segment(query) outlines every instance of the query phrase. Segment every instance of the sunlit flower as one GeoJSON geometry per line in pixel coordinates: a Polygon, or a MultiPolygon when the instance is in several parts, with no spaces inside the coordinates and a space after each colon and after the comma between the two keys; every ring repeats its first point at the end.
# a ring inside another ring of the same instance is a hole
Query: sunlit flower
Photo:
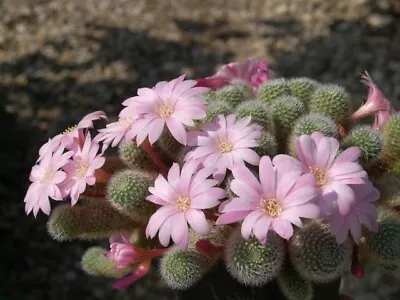
{"type": "Polygon", "coordinates": [[[151,217],[146,229],[146,235],[152,239],[158,232],[160,243],[164,246],[168,246],[171,236],[174,243],[178,244],[183,248],[187,248],[189,231],[188,223],[193,230],[201,235],[207,235],[210,231],[210,226],[202,210],[211,208],[216,206],[220,203],[219,200],[225,198],[226,194],[224,190],[215,186],[218,182],[213,179],[207,179],[213,172],[213,168],[207,168],[199,169],[199,162],[192,161],[185,164],[180,172],[179,165],[175,163],[169,170],[167,180],[160,174],[155,181],[154,186],[149,188],[151,195],[146,199],[161,206],[151,217]]]}
{"type": "Polygon", "coordinates": [[[339,154],[339,142],[334,138],[325,136],[318,132],[314,132],[311,136],[303,135],[296,139],[296,151],[300,162],[292,158],[285,155],[278,155],[275,159],[283,164],[293,162],[292,167],[296,165],[298,169],[305,173],[311,173],[315,175],[317,187],[321,189],[320,206],[322,214],[331,214],[337,205],[340,213],[344,215],[348,213],[355,198],[353,190],[349,185],[364,184],[367,179],[367,174],[357,162],[361,153],[359,147],[350,147],[339,154]]]}
{"type": "Polygon", "coordinates": [[[158,140],[165,126],[166,126],[174,138],[180,143],[186,145],[187,139],[187,134],[185,126],[194,126],[194,120],[198,120],[203,119],[206,115],[206,107],[205,102],[202,96],[204,92],[208,91],[208,88],[199,87],[195,87],[197,81],[191,80],[184,80],[185,75],[183,75],[169,82],[159,82],[153,89],[143,88],[138,90],[138,96],[129,99],[124,103],[129,109],[134,111],[138,116],[131,127],[130,133],[136,140],[139,145],[148,137],[151,144],[158,140]]]}
{"type": "Polygon", "coordinates": [[[255,89],[259,87],[264,82],[271,78],[271,72],[269,68],[268,64],[266,60],[259,60],[248,58],[242,63],[237,62],[231,63],[224,65],[212,76],[206,78],[198,79],[197,82],[197,86],[202,86],[209,87],[213,89],[217,89],[229,84],[242,83],[250,85],[255,89]]]}
{"type": "Polygon", "coordinates": [[[371,230],[377,231],[378,227],[377,220],[377,211],[373,203],[379,199],[380,193],[371,183],[360,185],[351,186],[355,194],[355,201],[352,205],[349,212],[345,215],[337,213],[328,219],[331,226],[331,229],[335,235],[338,243],[343,243],[346,239],[350,230],[350,232],[354,241],[357,242],[361,239],[361,222],[371,230]]]}
{"type": "Polygon", "coordinates": [[[85,191],[86,185],[94,185],[96,181],[95,170],[101,168],[105,162],[105,158],[100,154],[98,153],[100,148],[99,144],[91,140],[90,134],[87,134],[85,141],[82,148],[78,148],[74,153],[72,159],[64,168],[67,173],[67,185],[70,191],[71,202],[73,206],[78,200],[80,195],[85,191]]]}
{"type": "Polygon", "coordinates": [[[50,213],[50,204],[49,197],[55,200],[63,200],[63,193],[60,189],[60,185],[66,178],[66,174],[62,169],[68,162],[73,153],[69,152],[63,154],[65,148],[59,147],[55,153],[51,153],[44,156],[39,163],[33,167],[29,178],[32,183],[29,188],[24,199],[25,205],[25,211],[28,215],[32,210],[35,217],[40,209],[47,215],[50,213]]]}
{"type": "Polygon", "coordinates": [[[191,132],[189,138],[189,145],[196,147],[185,156],[185,161],[189,161],[193,159],[200,161],[205,167],[215,167],[214,175],[221,178],[225,177],[226,170],[231,170],[233,165],[246,162],[254,165],[258,165],[260,157],[252,148],[257,147],[259,139],[261,135],[261,125],[250,124],[251,118],[236,119],[236,115],[233,114],[226,117],[222,115],[217,116],[212,122],[204,125],[201,131],[191,132]]]}
{"type": "Polygon", "coordinates": [[[225,203],[220,211],[224,214],[218,218],[216,224],[228,224],[237,222],[243,220],[241,230],[243,237],[247,239],[253,234],[260,242],[266,242],[268,231],[271,230],[275,232],[284,239],[289,239],[293,233],[293,224],[297,226],[302,226],[302,222],[300,218],[309,218],[313,219],[319,217],[319,207],[314,201],[318,195],[318,190],[316,187],[315,177],[310,174],[301,175],[302,172],[290,167],[292,163],[281,165],[275,163],[267,156],[263,156],[260,161],[259,170],[259,181],[247,167],[241,164],[235,165],[232,171],[234,178],[231,183],[230,187],[233,193],[238,196],[225,203]]]}

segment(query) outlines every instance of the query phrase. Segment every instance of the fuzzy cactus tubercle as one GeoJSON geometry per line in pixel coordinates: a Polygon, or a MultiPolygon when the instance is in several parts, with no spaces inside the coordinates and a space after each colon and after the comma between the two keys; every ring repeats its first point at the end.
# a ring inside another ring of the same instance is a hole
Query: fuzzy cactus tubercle
{"type": "Polygon", "coordinates": [[[347,92],[343,87],[336,85],[328,84],[324,84],[317,88],[312,94],[308,105],[310,112],[318,113],[327,116],[331,118],[335,121],[340,123],[345,122],[348,117],[349,113],[349,96],[347,92]]]}
{"type": "Polygon", "coordinates": [[[160,279],[186,299],[247,299],[255,295],[280,300],[339,300],[339,287],[342,276],[351,270],[360,278],[360,262],[380,266],[391,272],[400,266],[400,117],[367,72],[361,76],[370,89],[364,104],[354,112],[352,98],[344,87],[304,77],[274,78],[266,60],[250,59],[223,65],[212,75],[194,80],[182,75],[170,81],[154,82],[153,87],[143,87],[123,102],[117,120],[99,128],[97,120],[109,120],[104,112],[96,111],[88,114],[75,126],[49,139],[39,150],[38,157],[29,176],[30,184],[24,200],[26,213],[36,216],[41,212],[49,216],[46,229],[55,241],[85,240],[98,242],[103,248],[93,245],[83,255],[80,266],[88,275],[114,278],[113,288],[120,289],[127,288],[156,268],[160,279]]]}
{"type": "Polygon", "coordinates": [[[151,215],[155,208],[151,202],[145,200],[148,193],[148,189],[153,182],[154,178],[149,174],[143,172],[132,170],[124,170],[114,175],[108,186],[108,190],[109,200],[112,206],[118,211],[130,217],[134,220],[140,220],[148,218],[151,215]]]}
{"type": "Polygon", "coordinates": [[[352,243],[348,240],[342,244],[338,244],[328,225],[316,221],[312,221],[307,224],[301,229],[296,232],[289,243],[289,249],[290,259],[293,266],[302,277],[311,281],[319,283],[327,283],[333,281],[341,275],[349,266],[352,250],[352,243]]]}
{"type": "Polygon", "coordinates": [[[251,286],[260,286],[274,279],[281,269],[284,261],[285,253],[285,249],[283,240],[272,234],[268,238],[268,242],[263,244],[253,238],[246,241],[241,235],[240,231],[237,231],[233,233],[227,242],[225,256],[225,260],[228,271],[233,277],[243,284],[251,286]]]}

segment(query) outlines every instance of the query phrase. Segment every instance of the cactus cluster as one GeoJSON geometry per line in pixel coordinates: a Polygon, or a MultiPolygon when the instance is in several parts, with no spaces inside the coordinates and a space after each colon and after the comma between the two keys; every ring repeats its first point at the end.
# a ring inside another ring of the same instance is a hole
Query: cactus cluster
{"type": "Polygon", "coordinates": [[[75,130],[54,138],[42,147],[38,161],[29,177],[32,183],[25,200],[27,213],[50,212],[49,198],[60,201],[70,197],[73,204],[61,204],[54,208],[47,224],[49,234],[57,241],[80,239],[88,240],[109,238],[110,248],[90,247],[82,257],[81,266],[87,274],[120,279],[115,286],[125,286],[147,274],[153,258],[160,257],[159,274],[172,289],[185,290],[192,288],[214,267],[223,263],[231,276],[242,285],[259,287],[275,284],[285,300],[311,300],[317,292],[316,286],[323,286],[339,280],[343,273],[348,271],[355,260],[372,262],[392,271],[400,265],[400,117],[389,104],[370,111],[371,105],[379,93],[366,101],[362,115],[375,115],[374,124],[358,123],[359,114],[352,114],[350,96],[344,87],[323,83],[304,77],[271,79],[265,62],[250,59],[242,64],[230,64],[223,67],[215,75],[195,81],[187,80],[182,76],[170,82],[162,82],[150,89],[138,89],[138,96],[126,100],[118,121],[109,124],[92,139],[93,121],[106,118],[100,111],[87,115],[75,130]],[[105,157],[106,149],[118,146],[118,156],[105,157]]]}

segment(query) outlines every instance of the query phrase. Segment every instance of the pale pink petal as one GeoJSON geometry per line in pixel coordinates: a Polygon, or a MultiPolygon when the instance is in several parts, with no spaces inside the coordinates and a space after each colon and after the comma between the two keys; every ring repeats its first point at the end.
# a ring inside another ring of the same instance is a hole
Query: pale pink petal
{"type": "Polygon", "coordinates": [[[262,212],[259,210],[255,210],[246,216],[242,224],[241,229],[242,236],[246,239],[247,239],[251,236],[254,225],[261,216],[263,216],[263,212],[262,212]]]}
{"type": "Polygon", "coordinates": [[[339,154],[335,160],[334,165],[336,165],[345,162],[351,162],[355,161],[360,157],[361,153],[360,149],[357,147],[350,147],[345,150],[340,154],[339,154]]]}
{"type": "Polygon", "coordinates": [[[153,144],[158,140],[162,133],[164,126],[165,121],[163,120],[156,120],[151,124],[151,128],[149,130],[149,140],[150,144],[153,144]]]}
{"type": "Polygon", "coordinates": [[[253,228],[253,232],[255,236],[259,241],[263,241],[266,240],[266,239],[268,232],[273,220],[274,219],[268,216],[261,216],[254,225],[253,228]]]}
{"type": "Polygon", "coordinates": [[[272,227],[273,229],[278,235],[287,240],[293,235],[293,227],[291,224],[291,223],[284,219],[279,217],[278,217],[274,219],[272,223],[272,227]]]}
{"type": "Polygon", "coordinates": [[[191,199],[191,203],[190,207],[192,208],[199,209],[206,209],[211,208],[216,206],[221,202],[217,201],[226,197],[226,193],[223,189],[214,187],[198,195],[191,199]]]}
{"type": "Polygon", "coordinates": [[[184,145],[188,144],[187,143],[187,136],[186,131],[183,125],[177,121],[171,118],[166,121],[166,123],[168,128],[171,133],[176,140],[180,143],[184,145]]]}
{"type": "Polygon", "coordinates": [[[177,212],[176,208],[173,206],[168,205],[160,208],[150,217],[146,230],[146,236],[152,238],[155,236],[160,227],[165,221],[168,218],[177,212]]]}
{"type": "Polygon", "coordinates": [[[229,212],[225,213],[219,217],[218,218],[216,222],[216,225],[221,225],[235,223],[244,219],[252,211],[231,211],[233,212],[229,212]]]}
{"type": "Polygon", "coordinates": [[[253,189],[244,182],[235,179],[230,182],[230,187],[231,191],[240,197],[246,199],[250,202],[259,200],[261,198],[261,194],[260,193],[253,189]]]}
{"type": "Polygon", "coordinates": [[[314,141],[311,137],[306,135],[302,135],[296,139],[296,148],[297,154],[299,158],[302,163],[309,167],[315,165],[315,159],[314,159],[316,151],[316,146],[314,141]]]}
{"type": "Polygon", "coordinates": [[[287,197],[282,200],[281,201],[285,208],[287,208],[303,204],[307,202],[311,201],[317,197],[318,195],[318,190],[314,187],[310,186],[307,186],[300,188],[290,193],[287,197]]]}
{"type": "Polygon", "coordinates": [[[235,179],[242,181],[249,185],[249,187],[256,191],[260,193],[261,191],[260,184],[257,179],[251,171],[243,164],[235,164],[232,169],[232,173],[235,179]]]}
{"type": "Polygon", "coordinates": [[[165,220],[165,221],[161,226],[159,232],[159,239],[162,246],[167,247],[169,244],[171,235],[172,227],[172,220],[173,219],[169,218],[165,220]]]}
{"type": "Polygon", "coordinates": [[[210,225],[209,225],[203,212],[199,210],[194,209],[190,209],[186,211],[185,216],[191,228],[196,232],[201,235],[207,235],[209,234],[211,230],[210,225]]]}
{"type": "Polygon", "coordinates": [[[266,195],[275,195],[276,185],[276,173],[274,168],[273,167],[271,160],[268,156],[263,156],[260,161],[259,172],[260,180],[262,188],[263,193],[266,195]]]}
{"type": "MultiPolygon", "coordinates": [[[[188,231],[187,223],[186,221],[185,214],[183,213],[178,213],[170,217],[171,227],[171,237],[175,244],[181,244],[186,231],[188,231]]],[[[160,236],[161,234],[161,229],[160,231],[160,236]]]]}

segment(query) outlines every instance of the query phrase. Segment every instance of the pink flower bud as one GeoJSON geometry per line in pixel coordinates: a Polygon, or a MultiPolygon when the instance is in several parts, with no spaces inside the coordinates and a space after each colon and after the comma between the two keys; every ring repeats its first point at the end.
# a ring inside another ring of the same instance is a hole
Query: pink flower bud
{"type": "Polygon", "coordinates": [[[116,263],[115,267],[118,268],[124,268],[138,261],[141,257],[141,251],[130,244],[116,243],[112,243],[110,246],[111,250],[107,253],[107,257],[110,259],[115,261],[116,263]]]}

